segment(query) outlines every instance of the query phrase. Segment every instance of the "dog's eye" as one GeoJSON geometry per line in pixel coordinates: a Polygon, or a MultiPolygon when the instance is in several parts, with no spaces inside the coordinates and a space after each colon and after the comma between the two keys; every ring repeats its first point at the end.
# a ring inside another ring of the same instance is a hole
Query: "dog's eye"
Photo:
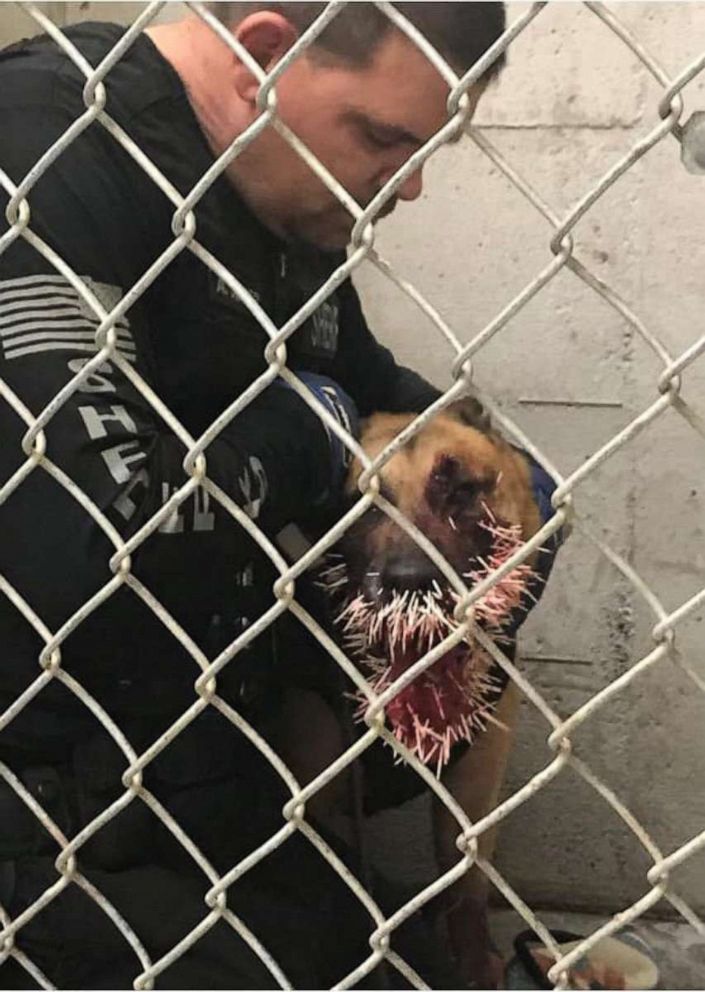
{"type": "Polygon", "coordinates": [[[450,493],[450,499],[458,509],[463,509],[477,503],[488,496],[496,485],[496,476],[479,478],[466,478],[454,485],[450,493]]]}
{"type": "Polygon", "coordinates": [[[461,472],[461,466],[459,461],[455,458],[449,455],[444,455],[437,461],[430,480],[434,483],[450,486],[455,484],[461,472]]]}
{"type": "Polygon", "coordinates": [[[461,503],[465,503],[475,499],[480,492],[482,488],[480,484],[474,481],[467,480],[453,487],[451,494],[455,500],[461,503]]]}
{"type": "Polygon", "coordinates": [[[458,458],[446,454],[439,458],[433,468],[426,489],[426,494],[429,505],[435,513],[459,513],[467,509],[472,510],[479,500],[493,489],[496,481],[494,477],[482,477],[471,475],[468,467],[458,458]]]}

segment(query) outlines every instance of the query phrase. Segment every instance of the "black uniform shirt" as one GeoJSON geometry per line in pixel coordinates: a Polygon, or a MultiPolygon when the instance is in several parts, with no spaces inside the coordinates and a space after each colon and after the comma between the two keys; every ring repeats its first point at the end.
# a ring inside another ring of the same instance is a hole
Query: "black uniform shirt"
{"type": "MultiPolygon", "coordinates": [[[[224,281],[187,248],[176,255],[117,323],[118,351],[195,438],[265,369],[266,333],[224,281]]],[[[108,309],[113,307],[173,243],[173,203],[98,121],[92,121],[30,190],[31,230],[53,248],[108,309]]],[[[114,362],[106,362],[73,392],[46,428],[47,456],[76,482],[124,537],[136,532],[188,478],[182,466],[186,448],[131,380],[114,362]]],[[[214,615],[241,615],[250,622],[272,603],[270,568],[261,568],[241,527],[200,488],[134,553],[133,572],[201,647],[214,615]]],[[[270,534],[309,511],[328,484],[329,443],[315,415],[289,390],[271,389],[231,422],[206,451],[208,475],[270,534]]],[[[1,571],[52,632],[113,577],[107,563],[115,548],[102,529],[57,481],[37,467],[0,508],[1,571]]],[[[0,255],[0,363],[3,379],[32,413],[38,414],[94,353],[96,319],[67,277],[19,236],[0,255]]],[[[198,666],[132,590],[122,587],[92,613],[62,645],[63,663],[111,709],[160,709],[170,698],[191,699],[198,666]]],[[[106,77],[107,112],[181,194],[187,195],[213,161],[181,81],[147,36],[141,36],[106,77]]],[[[279,328],[301,306],[345,257],[290,250],[258,222],[222,176],[195,206],[196,238],[206,251],[245,285],[279,328]]],[[[332,376],[350,393],[362,413],[423,409],[438,393],[415,374],[399,367],[367,329],[354,288],[348,281],[298,330],[288,344],[288,366],[332,376]]],[[[86,79],[50,39],[44,37],[15,45],[0,54],[0,169],[17,184],[40,157],[86,110],[81,96],[86,79]]],[[[0,699],[10,700],[36,677],[43,640],[4,597],[0,609],[3,656],[0,699]]],[[[10,726],[40,728],[45,742],[54,729],[63,737],[68,690],[54,686],[32,704],[31,716],[10,726]]],[[[19,442],[27,427],[6,402],[0,403],[0,484],[25,461],[19,442]]],[[[125,30],[109,24],[83,24],[65,32],[89,62],[96,67],[125,30]]]]}

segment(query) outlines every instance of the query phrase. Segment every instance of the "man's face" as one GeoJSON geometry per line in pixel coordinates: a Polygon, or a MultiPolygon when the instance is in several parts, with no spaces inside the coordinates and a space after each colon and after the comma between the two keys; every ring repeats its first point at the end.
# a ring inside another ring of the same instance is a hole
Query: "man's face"
{"type": "MultiPolygon", "coordinates": [[[[415,46],[397,32],[392,32],[379,46],[369,66],[358,68],[302,56],[285,72],[277,86],[279,114],[283,122],[296,134],[363,209],[402,165],[447,121],[448,85],[415,46]]],[[[230,166],[231,178],[256,214],[271,229],[285,238],[307,242],[328,251],[346,247],[355,219],[290,146],[269,127],[230,166]]],[[[422,179],[420,170],[408,178],[378,216],[389,214],[398,199],[413,200],[421,194],[422,179]]],[[[473,110],[481,91],[471,96],[473,110]]]]}

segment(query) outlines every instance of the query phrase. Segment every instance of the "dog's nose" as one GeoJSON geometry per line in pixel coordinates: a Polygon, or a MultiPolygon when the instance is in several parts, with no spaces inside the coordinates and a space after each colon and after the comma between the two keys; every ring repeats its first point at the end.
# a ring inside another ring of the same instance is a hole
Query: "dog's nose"
{"type": "Polygon", "coordinates": [[[411,591],[430,588],[434,582],[442,579],[441,574],[426,554],[420,551],[411,553],[407,552],[394,554],[387,558],[384,564],[382,575],[382,586],[386,589],[407,590],[411,591]]]}

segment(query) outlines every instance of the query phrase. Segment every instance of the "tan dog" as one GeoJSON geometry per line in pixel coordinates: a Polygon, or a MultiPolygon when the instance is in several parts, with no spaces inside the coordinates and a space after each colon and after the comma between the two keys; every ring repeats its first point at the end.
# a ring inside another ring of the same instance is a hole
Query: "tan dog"
{"type": "MultiPolygon", "coordinates": [[[[526,459],[491,428],[478,403],[468,398],[438,415],[385,464],[381,472],[382,494],[429,538],[459,575],[473,574],[472,563],[492,555],[493,537],[486,521],[511,530],[519,543],[535,534],[541,522],[532,493],[529,467],[526,459]]],[[[348,532],[339,546],[344,560],[348,629],[363,654],[372,647],[369,634],[360,641],[360,616],[364,616],[369,630],[375,606],[383,609],[394,595],[401,603],[414,602],[414,622],[424,635],[399,635],[396,641],[381,637],[374,646],[377,654],[396,653],[392,678],[423,655],[434,642],[432,630],[420,626],[425,602],[431,610],[452,614],[453,600],[446,597],[447,581],[416,543],[381,511],[368,511],[348,532]]],[[[456,761],[431,741],[434,768],[443,765],[442,780],[474,823],[497,806],[518,708],[518,692],[511,683],[501,692],[494,688],[495,705],[489,719],[481,705],[478,720],[468,722],[472,743],[456,761]]],[[[494,988],[499,977],[490,950],[486,921],[488,883],[483,873],[475,867],[442,896],[439,922],[461,976],[470,984],[494,988]]],[[[294,772],[304,783],[317,775],[345,748],[333,712],[310,691],[295,692],[289,696],[286,718],[280,723],[280,743],[294,772]],[[302,747],[301,727],[315,727],[316,748],[302,747]]],[[[414,419],[412,415],[376,414],[362,424],[361,444],[368,455],[374,457],[414,419]]],[[[445,872],[461,859],[456,841],[461,829],[443,804],[435,804],[435,843],[440,868],[445,872]]],[[[325,822],[345,800],[347,784],[340,775],[308,804],[312,814],[325,822]]],[[[463,643],[447,656],[456,676],[469,670],[466,660],[470,649],[463,643]]],[[[486,831],[478,841],[481,857],[490,858],[494,845],[494,831],[486,831]]],[[[351,499],[358,494],[357,483],[362,467],[358,462],[351,467],[347,488],[351,499]]],[[[428,691],[446,693],[441,675],[437,681],[426,681],[428,691]]],[[[447,659],[441,658],[432,668],[440,671],[447,659]]],[[[485,670],[478,685],[487,687],[485,670]]],[[[442,626],[436,642],[449,632],[442,626]]],[[[378,668],[390,659],[377,658],[378,668]]],[[[454,704],[450,692],[444,705],[454,704]]],[[[396,736],[408,743],[400,730],[396,736]]]]}

